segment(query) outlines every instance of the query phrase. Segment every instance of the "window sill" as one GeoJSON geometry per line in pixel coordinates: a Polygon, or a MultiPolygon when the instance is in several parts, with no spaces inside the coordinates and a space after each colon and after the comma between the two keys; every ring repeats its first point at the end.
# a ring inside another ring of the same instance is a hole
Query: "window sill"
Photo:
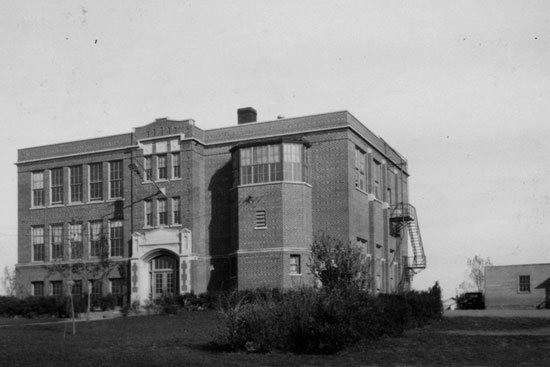
{"type": "Polygon", "coordinates": [[[183,179],[180,177],[178,178],[167,179],[151,180],[145,180],[140,183],[143,185],[147,184],[164,183],[168,183],[176,181],[180,181],[183,179]]]}
{"type": "Polygon", "coordinates": [[[236,185],[238,186],[233,186],[232,189],[240,188],[245,187],[259,186],[263,185],[284,184],[297,184],[304,185],[308,187],[312,188],[312,185],[309,183],[301,181],[286,181],[282,180],[284,181],[273,181],[257,183],[244,184],[236,185]]]}
{"type": "Polygon", "coordinates": [[[91,200],[85,203],[86,204],[96,204],[105,203],[105,200],[101,199],[96,199],[98,200],[91,200]]]}
{"type": "Polygon", "coordinates": [[[124,198],[122,197],[116,197],[114,198],[110,198],[105,201],[106,202],[115,202],[119,200],[124,200],[124,198]]]}
{"type": "Polygon", "coordinates": [[[255,230],[265,230],[269,228],[266,226],[262,227],[254,227],[255,230]]]}
{"type": "Polygon", "coordinates": [[[73,206],[84,205],[85,203],[81,201],[77,201],[79,202],[70,202],[67,204],[65,205],[68,206],[73,206]]]}
{"type": "Polygon", "coordinates": [[[300,277],[303,275],[300,273],[289,273],[290,276],[300,277]]]}

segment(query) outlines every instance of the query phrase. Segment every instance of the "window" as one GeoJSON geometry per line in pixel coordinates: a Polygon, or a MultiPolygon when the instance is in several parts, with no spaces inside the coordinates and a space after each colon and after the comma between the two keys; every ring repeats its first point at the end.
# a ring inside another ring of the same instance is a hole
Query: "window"
{"type": "Polygon", "coordinates": [[[530,275],[520,275],[518,281],[519,279],[519,292],[522,293],[530,293],[530,275]]]}
{"type": "Polygon", "coordinates": [[[145,226],[153,226],[152,213],[152,202],[151,200],[147,200],[144,202],[145,220],[145,226]]]}
{"type": "Polygon", "coordinates": [[[51,170],[50,175],[51,173],[51,204],[61,204],[63,201],[63,168],[57,168],[51,170]]]}
{"type": "Polygon", "coordinates": [[[45,202],[44,197],[44,172],[42,171],[40,172],[35,172],[31,173],[32,198],[32,207],[40,206],[44,206],[45,202]]]}
{"type": "Polygon", "coordinates": [[[100,257],[104,255],[103,253],[104,249],[102,237],[103,237],[103,223],[99,221],[90,222],[90,257],[100,257]]]}
{"type": "Polygon", "coordinates": [[[300,255],[290,255],[290,274],[301,274],[301,270],[300,255]]]}
{"type": "Polygon", "coordinates": [[[167,216],[166,199],[158,199],[157,201],[158,209],[157,207],[158,213],[158,225],[168,225],[167,216]]]}
{"type": "Polygon", "coordinates": [[[148,157],[144,157],[144,169],[145,175],[144,180],[147,181],[151,181],[153,180],[152,173],[152,163],[151,165],[152,160],[151,156],[146,156],[148,157]]]}
{"type": "Polygon", "coordinates": [[[51,256],[52,260],[63,259],[63,225],[53,225],[50,227],[51,243],[51,256]]]}
{"type": "Polygon", "coordinates": [[[238,273],[238,260],[237,256],[232,256],[230,259],[230,277],[233,278],[237,277],[238,273]]]}
{"type": "Polygon", "coordinates": [[[284,179],[288,181],[302,181],[302,166],[301,161],[302,145],[294,144],[283,144],[284,156],[284,179]]]}
{"type": "Polygon", "coordinates": [[[123,193],[122,174],[123,173],[122,168],[122,161],[114,161],[109,163],[109,168],[110,177],[109,175],[110,193],[110,198],[117,198],[122,197],[123,193]]]}
{"type": "Polygon", "coordinates": [[[36,296],[44,296],[44,284],[41,280],[40,282],[32,282],[33,295],[36,296]]]}
{"type": "Polygon", "coordinates": [[[164,153],[164,155],[158,155],[157,158],[157,179],[160,180],[166,180],[167,178],[167,157],[164,153]]]}
{"type": "Polygon", "coordinates": [[[33,257],[33,261],[44,261],[45,259],[44,231],[44,227],[39,226],[31,228],[31,238],[33,257]]]}
{"type": "Polygon", "coordinates": [[[63,294],[63,285],[62,281],[52,281],[51,283],[50,281],[52,295],[56,297],[61,297],[63,294]]]}
{"type": "Polygon", "coordinates": [[[259,211],[256,211],[255,218],[255,228],[266,228],[266,212],[263,210],[259,211]]]}
{"type": "Polygon", "coordinates": [[[70,250],[71,248],[70,257],[72,259],[82,259],[83,255],[82,231],[82,223],[77,223],[75,224],[69,224],[69,232],[70,250]]]}
{"type": "Polygon", "coordinates": [[[82,179],[82,166],[74,166],[69,168],[70,184],[70,202],[83,202],[82,179]]]}
{"type": "Polygon", "coordinates": [[[361,190],[366,191],[365,167],[365,153],[356,146],[355,153],[355,186],[361,190]]]}
{"type": "Polygon", "coordinates": [[[102,163],[93,163],[95,164],[90,164],[89,168],[90,174],[90,184],[89,182],[90,190],[90,201],[94,201],[103,200],[103,170],[102,163]]]}
{"type": "Polygon", "coordinates": [[[376,198],[380,199],[381,197],[381,163],[375,160],[374,159],[373,170],[373,191],[376,198]]]}
{"type": "Polygon", "coordinates": [[[111,292],[114,297],[116,301],[116,305],[118,306],[122,306],[124,293],[124,280],[122,279],[112,279],[110,280],[111,284],[111,292]]]}
{"type": "Polygon", "coordinates": [[[74,279],[73,284],[71,287],[71,294],[77,296],[81,296],[82,294],[82,281],[80,280],[75,280],[74,279]]]}
{"type": "Polygon", "coordinates": [[[172,178],[179,178],[181,177],[180,164],[180,154],[178,153],[172,153],[171,159],[172,169],[172,178]]]}
{"type": "Polygon", "coordinates": [[[244,148],[240,150],[241,178],[241,183],[244,184],[280,181],[283,179],[282,174],[280,151],[280,145],[266,145],[256,147],[244,148]]]}
{"type": "Polygon", "coordinates": [[[123,226],[122,221],[110,221],[110,240],[111,256],[115,257],[118,256],[123,256],[123,226]]]}
{"type": "Polygon", "coordinates": [[[386,200],[389,204],[391,208],[393,206],[393,202],[392,191],[390,187],[388,187],[387,190],[387,196],[386,200]]]}
{"type": "Polygon", "coordinates": [[[181,224],[181,220],[180,203],[180,199],[179,197],[175,197],[173,198],[172,199],[172,218],[173,224],[181,224]]]}
{"type": "Polygon", "coordinates": [[[100,299],[103,293],[102,289],[103,284],[102,284],[101,280],[91,280],[91,302],[93,307],[99,307],[100,305],[100,299]]]}

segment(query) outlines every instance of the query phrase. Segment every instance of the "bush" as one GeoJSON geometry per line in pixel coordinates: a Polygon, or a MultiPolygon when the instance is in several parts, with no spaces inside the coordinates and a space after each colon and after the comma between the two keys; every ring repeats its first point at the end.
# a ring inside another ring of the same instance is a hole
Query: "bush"
{"type": "Polygon", "coordinates": [[[14,317],[19,316],[28,318],[47,317],[53,317],[64,318],[70,316],[70,299],[67,297],[51,297],[53,296],[43,297],[34,296],[23,299],[19,299],[14,297],[0,297],[0,315],[6,317],[14,317]]]}
{"type": "Polygon", "coordinates": [[[99,306],[102,311],[108,310],[112,310],[116,307],[117,303],[117,299],[116,298],[113,294],[109,293],[109,294],[100,297],[99,300],[99,306]]]}
{"type": "Polygon", "coordinates": [[[15,297],[9,296],[0,296],[0,316],[5,317],[10,317],[19,316],[23,307],[23,300],[15,297]]]}
{"type": "Polygon", "coordinates": [[[377,327],[375,315],[380,303],[365,292],[352,288],[344,290],[304,288],[285,292],[276,292],[274,297],[263,291],[241,293],[243,298],[222,311],[225,317],[225,331],[219,336],[218,343],[230,350],[264,351],[279,350],[301,353],[334,353],[359,340],[378,336],[382,333],[377,327]]]}
{"type": "Polygon", "coordinates": [[[217,340],[218,345],[233,351],[241,350],[263,352],[274,350],[289,351],[297,353],[334,353],[361,340],[375,339],[384,336],[398,336],[408,327],[421,326],[441,317],[442,309],[438,284],[426,292],[411,292],[405,295],[382,295],[375,297],[353,286],[346,288],[319,289],[307,288],[283,292],[260,290],[235,292],[226,299],[222,311],[225,323],[217,340]]]}

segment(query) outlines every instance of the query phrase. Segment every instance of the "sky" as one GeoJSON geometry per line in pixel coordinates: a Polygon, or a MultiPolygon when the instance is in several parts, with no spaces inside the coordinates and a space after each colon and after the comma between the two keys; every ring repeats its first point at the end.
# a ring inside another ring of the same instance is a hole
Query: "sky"
{"type": "Polygon", "coordinates": [[[193,118],[203,130],[236,125],[236,109],[251,106],[258,111],[258,121],[347,110],[406,157],[409,163],[410,202],[416,207],[429,267],[414,278],[413,288],[425,289],[439,280],[445,297],[451,297],[467,276],[467,258],[478,255],[496,264],[550,263],[550,13],[549,1],[266,1],[45,1],[4,2],[0,14],[0,40],[3,50],[0,60],[0,116],[3,133],[0,137],[0,197],[4,205],[0,213],[0,269],[16,263],[17,231],[17,149],[123,133],[162,117],[177,119],[193,118]]]}

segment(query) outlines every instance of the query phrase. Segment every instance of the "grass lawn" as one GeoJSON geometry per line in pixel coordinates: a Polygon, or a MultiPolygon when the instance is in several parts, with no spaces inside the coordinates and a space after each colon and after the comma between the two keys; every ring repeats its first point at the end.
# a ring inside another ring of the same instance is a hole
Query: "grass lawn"
{"type": "Polygon", "coordinates": [[[526,330],[550,326],[550,319],[469,318],[465,317],[448,318],[427,328],[407,331],[403,336],[362,343],[336,355],[297,355],[286,353],[252,354],[219,352],[209,348],[209,343],[214,339],[219,323],[219,316],[213,311],[187,313],[176,316],[143,316],[77,323],[77,335],[64,334],[71,329],[64,324],[16,325],[0,327],[0,366],[163,366],[283,366],[418,366],[550,366],[550,336],[528,336],[524,335],[508,336],[458,335],[445,333],[452,330],[526,330]]]}

